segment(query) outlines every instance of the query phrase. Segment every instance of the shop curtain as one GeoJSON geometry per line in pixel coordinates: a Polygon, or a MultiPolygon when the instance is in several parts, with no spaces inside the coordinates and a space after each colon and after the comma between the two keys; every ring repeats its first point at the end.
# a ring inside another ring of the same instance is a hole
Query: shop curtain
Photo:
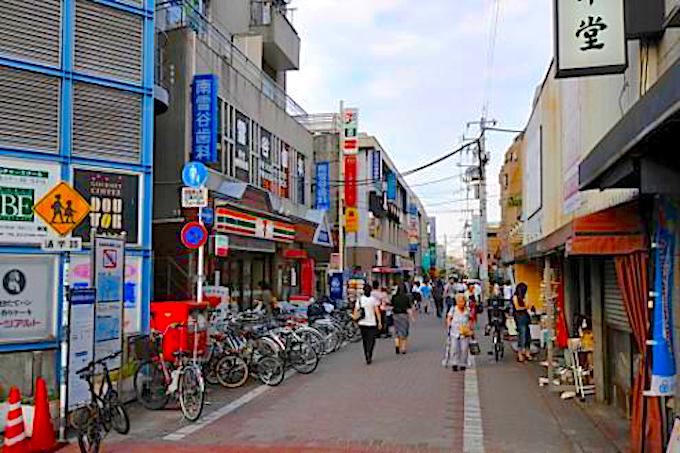
{"type": "Polygon", "coordinates": [[[663,447],[661,421],[661,417],[658,398],[643,398],[643,391],[646,384],[643,378],[643,372],[646,366],[648,377],[651,372],[647,362],[647,349],[646,344],[649,321],[649,312],[647,307],[648,287],[647,272],[649,260],[646,252],[637,252],[627,255],[620,255],[615,258],[617,280],[622,293],[625,308],[634,337],[641,355],[641,361],[638,374],[634,381],[632,395],[631,446],[631,452],[641,452],[642,435],[645,439],[645,453],[661,453],[663,447]],[[647,414],[646,427],[642,427],[643,411],[643,404],[647,404],[647,414]]]}

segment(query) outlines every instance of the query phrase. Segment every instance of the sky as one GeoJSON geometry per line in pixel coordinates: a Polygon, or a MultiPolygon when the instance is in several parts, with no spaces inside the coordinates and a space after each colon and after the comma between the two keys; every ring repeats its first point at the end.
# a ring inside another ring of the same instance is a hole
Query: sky
{"type": "MultiPolygon", "coordinates": [[[[292,0],[293,23],[301,39],[301,70],[288,72],[288,93],[309,113],[337,111],[341,98],[347,106],[359,108],[359,129],[377,138],[402,173],[456,149],[464,136],[475,136],[479,131],[472,126],[466,130],[466,122],[480,120],[483,105],[488,104],[488,118],[498,120],[498,128],[523,129],[529,116],[535,91],[545,75],[552,55],[552,1],[541,0],[292,0]],[[495,1],[500,2],[493,60],[489,55],[495,1]]],[[[460,248],[466,209],[477,208],[477,203],[464,201],[468,195],[459,176],[474,157],[469,154],[454,158],[408,177],[407,181],[419,196],[429,215],[436,216],[438,241],[442,243],[446,234],[450,251],[460,248]],[[450,178],[438,183],[429,183],[444,178],[450,178]]],[[[487,132],[487,148],[492,159],[488,170],[489,220],[500,220],[498,176],[504,153],[515,134],[487,132]]]]}

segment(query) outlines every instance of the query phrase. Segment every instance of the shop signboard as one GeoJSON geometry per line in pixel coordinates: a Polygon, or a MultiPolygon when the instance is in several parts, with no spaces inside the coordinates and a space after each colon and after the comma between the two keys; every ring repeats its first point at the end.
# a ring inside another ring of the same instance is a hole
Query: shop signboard
{"type": "Polygon", "coordinates": [[[48,228],[43,221],[33,210],[34,204],[60,181],[60,164],[50,163],[40,161],[0,157],[0,243],[35,245],[41,244],[47,236],[48,228]]]}
{"type": "Polygon", "coordinates": [[[348,108],[343,110],[342,114],[343,122],[342,126],[343,130],[342,137],[342,142],[343,153],[346,155],[355,155],[358,151],[358,142],[357,138],[358,132],[358,110],[354,108],[348,108]]]}
{"type": "Polygon", "coordinates": [[[55,325],[57,300],[57,262],[54,257],[30,255],[7,255],[3,254],[0,260],[0,344],[23,342],[32,342],[55,339],[55,325]]]}
{"type": "Polygon", "coordinates": [[[678,219],[678,209],[676,205],[665,199],[659,202],[656,238],[655,271],[653,320],[652,333],[652,373],[649,391],[646,392],[647,396],[671,396],[675,394],[676,376],[676,369],[674,355],[673,328],[673,296],[676,235],[676,230],[678,219]]]}
{"type": "Polygon", "coordinates": [[[625,27],[624,0],[555,0],[555,34],[557,78],[613,74],[624,72],[627,66],[627,45],[625,27]]]}
{"type": "Polygon", "coordinates": [[[290,148],[288,144],[283,144],[281,152],[281,175],[279,183],[279,195],[283,198],[289,198],[290,173],[289,164],[290,148]]]}
{"type": "Polygon", "coordinates": [[[87,381],[80,378],[76,372],[88,365],[94,355],[94,328],[95,312],[96,290],[92,288],[79,288],[71,290],[69,297],[69,335],[68,358],[68,383],[67,398],[69,411],[89,403],[91,398],[87,381]]]}
{"type": "Polygon", "coordinates": [[[212,74],[199,74],[194,76],[192,88],[192,139],[191,160],[196,162],[207,163],[213,163],[218,161],[217,154],[217,146],[218,114],[217,110],[218,80],[216,75],[212,74]]]}
{"type": "Polygon", "coordinates": [[[219,232],[244,236],[248,236],[280,242],[290,243],[294,241],[295,237],[295,226],[286,222],[276,221],[253,215],[223,207],[218,207],[215,211],[216,216],[214,230],[219,232]]]}
{"type": "Polygon", "coordinates": [[[79,226],[74,229],[73,235],[82,237],[84,243],[90,243],[90,230],[95,227],[98,232],[110,235],[119,235],[125,232],[129,244],[140,244],[139,232],[140,210],[142,204],[140,194],[140,175],[130,173],[101,171],[77,168],[73,172],[73,178],[74,188],[89,202],[91,210],[89,216],[79,226]]]}
{"type": "MultiPolygon", "coordinates": [[[[141,256],[133,256],[127,253],[125,257],[124,270],[125,275],[124,284],[124,332],[127,334],[139,333],[141,329],[142,273],[143,260],[141,256]]],[[[70,287],[79,289],[91,287],[92,278],[91,267],[91,256],[80,254],[73,254],[71,258],[69,277],[70,287]]]]}
{"type": "MultiPolygon", "coordinates": [[[[97,235],[94,239],[93,255],[94,261],[94,269],[92,286],[97,290],[97,297],[95,323],[95,357],[100,358],[121,351],[122,347],[122,341],[125,287],[124,280],[125,242],[124,238],[116,238],[97,235]]],[[[110,369],[116,369],[120,367],[121,360],[120,356],[107,362],[110,369]]]]}
{"type": "Polygon", "coordinates": [[[343,272],[336,272],[329,275],[329,296],[331,300],[335,301],[339,301],[343,299],[343,290],[344,286],[343,281],[343,272]]]}
{"type": "Polygon", "coordinates": [[[382,189],[382,179],[381,181],[382,173],[382,163],[381,154],[380,150],[373,149],[371,150],[372,168],[372,178],[375,188],[379,193],[382,189]]]}
{"type": "Polygon", "coordinates": [[[345,206],[350,207],[356,207],[357,201],[357,159],[356,155],[344,156],[344,171],[345,175],[344,179],[345,201],[345,206]]]}
{"type": "Polygon", "coordinates": [[[387,175],[387,199],[390,201],[395,201],[396,199],[396,175],[391,171],[389,171],[387,175]]]}
{"type": "Polygon", "coordinates": [[[250,183],[250,119],[242,113],[237,111],[235,121],[235,155],[234,160],[235,174],[236,178],[244,182],[250,183]]]}
{"type": "Polygon", "coordinates": [[[322,161],[316,163],[316,186],[315,209],[324,210],[330,209],[330,161],[322,161]]]}
{"type": "Polygon", "coordinates": [[[357,207],[345,207],[345,231],[348,233],[357,233],[359,229],[359,215],[357,207]]]}
{"type": "Polygon", "coordinates": [[[225,235],[214,235],[215,252],[216,257],[228,257],[229,253],[229,237],[225,235]]]}

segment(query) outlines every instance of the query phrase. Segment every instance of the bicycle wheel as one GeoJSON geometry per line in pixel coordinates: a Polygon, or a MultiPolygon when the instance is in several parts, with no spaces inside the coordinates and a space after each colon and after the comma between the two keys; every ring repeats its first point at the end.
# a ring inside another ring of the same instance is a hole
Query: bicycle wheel
{"type": "Polygon", "coordinates": [[[283,351],[280,345],[276,341],[271,338],[265,336],[257,339],[257,346],[258,350],[263,356],[280,355],[283,351]]]}
{"type": "Polygon", "coordinates": [[[502,350],[503,346],[502,341],[498,332],[496,332],[494,338],[494,354],[495,360],[497,363],[500,359],[502,354],[502,350]]]}
{"type": "MultiPolygon", "coordinates": [[[[158,410],[164,408],[167,404],[169,399],[163,371],[161,363],[156,361],[147,361],[142,362],[135,373],[134,382],[135,393],[137,398],[145,408],[152,410],[158,410]]],[[[167,367],[172,367],[171,363],[166,363],[167,367]]]]}
{"type": "Polygon", "coordinates": [[[128,434],[130,427],[129,417],[124,406],[119,399],[116,391],[110,391],[107,400],[110,422],[114,430],[120,434],[124,435],[128,434]]]}
{"type": "Polygon", "coordinates": [[[352,343],[356,343],[361,341],[361,331],[358,325],[355,322],[351,321],[346,324],[345,329],[347,339],[352,343]]]}
{"type": "Polygon", "coordinates": [[[96,420],[91,420],[87,427],[83,430],[79,430],[77,436],[79,448],[81,453],[98,453],[100,450],[101,443],[103,436],[103,426],[96,420]]]}
{"type": "Polygon", "coordinates": [[[245,384],[249,376],[249,370],[247,364],[241,357],[234,355],[225,355],[219,360],[215,366],[215,374],[219,383],[226,388],[236,388],[245,384]]]}
{"type": "Polygon", "coordinates": [[[216,357],[212,356],[208,362],[203,365],[203,375],[207,383],[211,385],[216,385],[220,384],[217,374],[216,369],[217,369],[217,365],[223,356],[216,357]]]}
{"type": "Polygon", "coordinates": [[[291,345],[291,349],[288,356],[294,369],[301,374],[310,374],[315,371],[318,365],[319,361],[318,355],[308,343],[304,342],[296,342],[291,345]]]}
{"type": "Polygon", "coordinates": [[[205,398],[205,391],[202,374],[197,366],[189,365],[182,368],[181,374],[179,382],[178,396],[180,407],[185,418],[189,421],[194,422],[200,417],[204,406],[205,398]]]}
{"type": "Polygon", "coordinates": [[[313,328],[309,327],[304,327],[296,330],[296,333],[312,347],[319,357],[325,354],[325,346],[324,337],[322,333],[317,330],[313,328]]]}
{"type": "Polygon", "coordinates": [[[285,370],[283,361],[277,357],[273,356],[265,356],[260,359],[257,364],[257,375],[261,382],[270,386],[276,386],[283,382],[285,370]]]}

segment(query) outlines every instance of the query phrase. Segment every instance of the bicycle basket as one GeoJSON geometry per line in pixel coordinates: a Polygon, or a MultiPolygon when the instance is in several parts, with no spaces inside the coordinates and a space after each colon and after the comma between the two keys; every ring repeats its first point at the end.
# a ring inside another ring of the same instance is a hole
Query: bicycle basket
{"type": "Polygon", "coordinates": [[[158,337],[152,337],[149,335],[142,335],[135,338],[134,343],[134,351],[136,359],[140,361],[144,361],[151,360],[157,356],[160,350],[161,345],[160,344],[161,339],[158,337]]]}

